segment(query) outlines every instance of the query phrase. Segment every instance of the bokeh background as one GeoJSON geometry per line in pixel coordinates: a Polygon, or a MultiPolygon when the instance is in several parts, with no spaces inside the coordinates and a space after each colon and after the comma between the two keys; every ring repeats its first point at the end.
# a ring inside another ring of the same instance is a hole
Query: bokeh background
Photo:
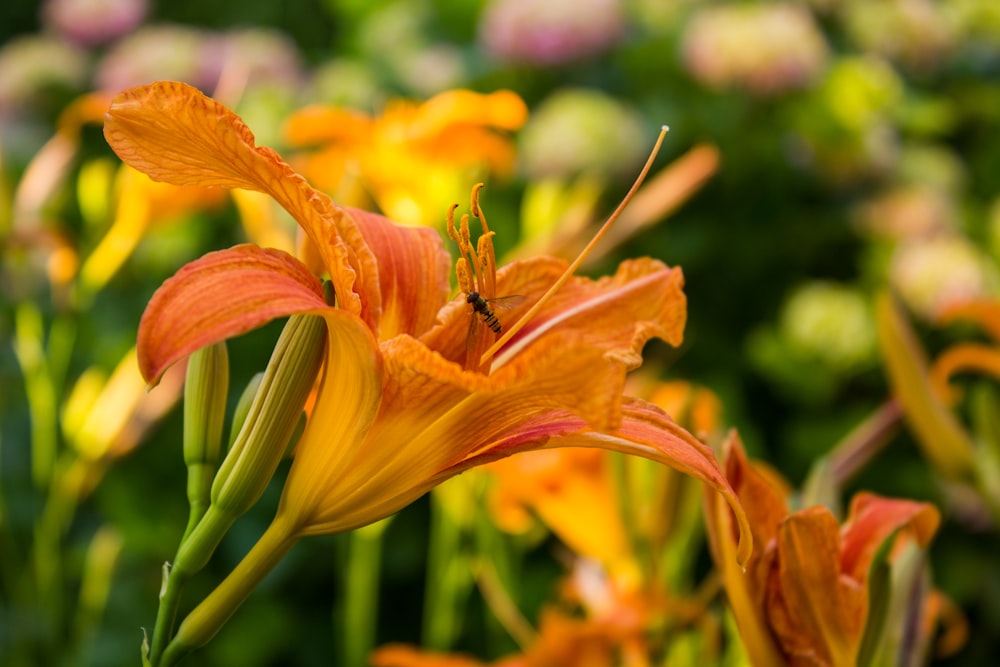
{"type": "MultiPolygon", "coordinates": [[[[377,114],[396,97],[422,100],[448,89],[513,90],[527,102],[529,121],[512,136],[518,160],[511,174],[467,172],[434,198],[464,202],[477,176],[486,178],[485,203],[502,252],[535,237],[551,239],[573,196],[589,203],[588,221],[611,210],[630,185],[663,123],[671,128],[657,164],[664,166],[698,148],[710,156],[698,189],[610,248],[587,271],[604,274],[621,258],[648,254],[685,269],[690,321],[681,349],[651,344],[646,355],[657,372],[711,388],[752,451],[798,484],[817,460],[887,398],[887,382],[877,348],[872,296],[888,286],[899,295],[930,353],[969,333],[935,325],[940,310],[957,299],[997,297],[1000,253],[1000,5],[993,0],[787,0],[780,2],[704,2],[693,0],[308,1],[216,3],[187,0],[54,0],[0,5],[0,297],[0,486],[0,663],[30,655],[46,664],[137,664],[140,627],[152,625],[161,563],[172,554],[186,518],[179,450],[180,410],[169,407],[120,453],[101,455],[101,470],[63,522],[60,594],[46,601],[23,592],[48,488],[31,467],[39,438],[66,449],[66,399],[92,368],[109,375],[132,345],[143,306],[156,286],[187,260],[246,239],[232,202],[192,209],[146,229],[129,257],[91,292],[72,292],[58,276],[86,259],[107,231],[88,187],[117,164],[96,123],[82,123],[64,160],[39,167],[56,176],[38,192],[25,190],[30,170],[79,96],[162,79],[184,80],[231,103],[264,144],[293,155],[284,127],[291,113],[317,101],[377,114]],[[106,602],[91,617],[77,601],[79,573],[104,564],[106,602]],[[40,398],[31,372],[47,358],[58,364],[54,395],[40,398]],[[38,401],[58,418],[43,433],[38,401]]],[[[344,535],[303,541],[200,656],[204,664],[330,664],[341,651],[344,535]]],[[[966,613],[971,633],[963,650],[934,664],[983,665],[1000,650],[1000,544],[995,523],[949,497],[911,436],[902,428],[848,488],[933,501],[945,510],[945,523],[931,551],[935,583],[966,613]]],[[[428,518],[426,499],[407,509],[385,529],[377,642],[421,640],[428,518]]],[[[224,542],[204,584],[228,571],[267,524],[277,498],[276,486],[224,542]]],[[[492,659],[513,648],[473,595],[456,647],[492,659]]],[[[550,592],[560,565],[544,539],[529,553],[521,598],[529,619],[550,592]]],[[[234,387],[261,368],[279,329],[274,325],[230,343],[234,387]]]]}

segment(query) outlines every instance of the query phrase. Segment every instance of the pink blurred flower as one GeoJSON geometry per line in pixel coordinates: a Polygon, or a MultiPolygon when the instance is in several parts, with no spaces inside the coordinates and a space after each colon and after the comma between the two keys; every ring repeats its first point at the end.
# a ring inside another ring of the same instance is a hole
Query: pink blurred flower
{"type": "Polygon", "coordinates": [[[501,61],[529,63],[539,65],[560,64],[605,51],[619,41],[625,32],[624,14],[620,0],[549,0],[543,3],[532,0],[491,0],[484,9],[479,24],[480,39],[489,54],[501,61]]]}
{"type": "Polygon", "coordinates": [[[211,89],[216,82],[205,75],[203,53],[208,36],[205,31],[190,27],[175,25],[160,25],[153,27],[145,27],[122,39],[107,53],[99,64],[96,75],[96,83],[101,90],[115,92],[139,84],[162,79],[183,81],[200,88],[211,89]]]}
{"type": "Polygon", "coordinates": [[[285,37],[277,33],[261,29],[248,29],[217,33],[183,26],[160,25],[141,29],[117,43],[99,65],[96,80],[100,89],[112,92],[157,80],[173,80],[185,82],[203,90],[214,90],[224,73],[231,74],[244,85],[270,81],[297,83],[300,77],[300,58],[295,46],[285,37]]]}
{"type": "Polygon", "coordinates": [[[712,88],[738,88],[757,95],[768,95],[806,87],[819,77],[828,62],[828,48],[822,34],[808,10],[794,4],[771,4],[709,7],[697,12],[685,29],[682,48],[684,58],[691,73],[700,83],[712,88]]]}
{"type": "Polygon", "coordinates": [[[87,46],[103,43],[131,31],[145,19],[148,11],[148,0],[46,0],[41,12],[43,22],[66,40],[79,45],[87,46]]]}

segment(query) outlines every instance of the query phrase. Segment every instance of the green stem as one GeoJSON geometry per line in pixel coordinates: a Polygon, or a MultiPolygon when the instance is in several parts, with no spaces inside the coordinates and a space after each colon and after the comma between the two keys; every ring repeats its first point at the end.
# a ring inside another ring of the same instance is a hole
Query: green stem
{"type": "Polygon", "coordinates": [[[112,584],[113,576],[121,555],[124,543],[123,537],[113,528],[103,527],[98,529],[91,540],[87,552],[83,572],[81,577],[79,598],[72,626],[72,646],[75,650],[76,658],[75,663],[80,665],[96,663],[96,644],[99,632],[101,619],[105,611],[112,584]]]}
{"type": "Polygon", "coordinates": [[[424,621],[421,643],[424,647],[443,651],[449,649],[459,629],[458,615],[463,589],[468,590],[468,585],[463,586],[454,574],[459,567],[461,532],[456,522],[452,520],[437,493],[431,493],[430,498],[430,521],[424,605],[424,621]]]}
{"type": "Polygon", "coordinates": [[[377,616],[383,530],[380,524],[375,525],[353,531],[349,536],[345,605],[346,609],[344,644],[345,665],[366,665],[367,656],[374,649],[377,616]]]}
{"type": "Polygon", "coordinates": [[[169,570],[161,590],[150,655],[151,663],[156,665],[171,638],[180,602],[181,591],[188,580],[203,568],[237,517],[220,509],[212,504],[193,530],[182,543],[175,558],[173,566],[169,570]]]}
{"type": "Polygon", "coordinates": [[[838,443],[829,454],[830,468],[837,483],[842,489],[857,472],[864,468],[882,449],[895,434],[901,424],[902,408],[897,400],[891,398],[878,408],[867,418],[859,424],[838,443]]]}
{"type": "Polygon", "coordinates": [[[63,606],[63,540],[77,510],[81,490],[86,482],[88,464],[66,453],[55,465],[52,472],[48,496],[35,527],[34,536],[34,560],[36,589],[39,603],[46,612],[57,632],[63,632],[60,624],[64,621],[63,606]]]}
{"type": "Polygon", "coordinates": [[[51,483],[57,455],[57,414],[55,389],[46,359],[43,343],[44,336],[41,311],[32,304],[24,303],[19,305],[15,313],[15,334],[14,349],[23,375],[31,427],[31,458],[32,478],[36,488],[44,489],[51,483]]]}
{"type": "Polygon", "coordinates": [[[167,646],[159,660],[152,660],[152,664],[158,667],[170,667],[184,656],[207,643],[220,629],[242,603],[289,551],[299,538],[290,525],[276,518],[247,555],[225,579],[182,622],[176,634],[167,646]]]}

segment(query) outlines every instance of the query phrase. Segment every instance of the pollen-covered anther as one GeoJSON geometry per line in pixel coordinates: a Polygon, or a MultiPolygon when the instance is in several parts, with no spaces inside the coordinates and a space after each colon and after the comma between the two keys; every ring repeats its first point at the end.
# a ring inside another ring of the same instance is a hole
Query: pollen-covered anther
{"type": "Polygon", "coordinates": [[[456,260],[456,273],[459,289],[465,293],[475,291],[473,286],[471,274],[469,270],[468,263],[466,259],[463,257],[456,260]]]}
{"type": "Polygon", "coordinates": [[[482,213],[479,204],[479,193],[485,185],[482,183],[477,183],[472,190],[470,208],[471,215],[478,218],[483,219],[482,213]]]}

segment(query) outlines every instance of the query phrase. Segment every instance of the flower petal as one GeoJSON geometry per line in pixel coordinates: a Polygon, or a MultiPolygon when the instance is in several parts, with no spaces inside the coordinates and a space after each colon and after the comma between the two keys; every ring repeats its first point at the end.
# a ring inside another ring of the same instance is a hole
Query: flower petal
{"type": "Polygon", "coordinates": [[[966,321],[978,323],[995,341],[1000,342],[1000,301],[993,299],[980,299],[956,303],[945,308],[939,315],[936,321],[940,324],[946,324],[958,321],[966,321]]]}
{"type": "Polygon", "coordinates": [[[710,448],[673,422],[671,418],[656,406],[637,399],[626,399],[622,407],[624,415],[620,427],[606,434],[593,430],[581,418],[566,411],[551,411],[511,426],[491,443],[439,475],[437,483],[466,469],[524,451],[562,447],[595,447],[643,457],[659,462],[702,481],[722,496],[732,509],[738,527],[739,543],[736,557],[739,564],[746,564],[753,547],[753,538],[745,509],[724,476],[710,448]]]}
{"type": "Polygon", "coordinates": [[[902,499],[885,498],[869,493],[859,493],[852,500],[850,514],[842,532],[842,544],[841,565],[842,571],[860,582],[865,582],[872,559],[885,540],[901,529],[908,528],[920,546],[926,546],[935,533],[940,523],[940,514],[934,506],[928,503],[902,499]]]}
{"type": "MultiPolygon", "coordinates": [[[[651,337],[658,337],[673,345],[681,344],[686,317],[686,299],[683,292],[683,274],[679,268],[670,268],[656,260],[647,258],[623,262],[615,275],[596,280],[580,277],[573,278],[557,292],[541,311],[497,354],[493,367],[498,368],[556,329],[574,331],[591,345],[600,347],[631,369],[641,362],[640,350],[651,337]]],[[[515,322],[537,301],[565,270],[567,263],[553,258],[537,258],[507,264],[497,274],[497,296],[518,295],[525,297],[522,304],[498,314],[505,328],[515,322]]],[[[438,351],[447,359],[462,362],[465,357],[470,307],[461,296],[440,312],[441,324],[420,337],[427,346],[438,351]]]]}
{"type": "Polygon", "coordinates": [[[763,665],[782,665],[784,660],[768,624],[766,613],[766,583],[775,560],[775,543],[779,524],[788,514],[785,502],[786,493],[749,463],[738,435],[733,430],[724,445],[724,466],[726,478],[735,490],[747,513],[755,551],[742,569],[735,558],[737,533],[730,508],[723,503],[720,494],[705,493],[706,524],[712,555],[721,576],[728,600],[751,663],[763,665]]]}
{"type": "Polygon", "coordinates": [[[155,292],[144,313],[139,328],[137,345],[140,370],[147,382],[154,385],[169,365],[204,346],[251,330],[274,318],[327,308],[321,283],[298,260],[283,252],[247,244],[224,250],[210,253],[184,266],[155,292]]]}
{"type": "Polygon", "coordinates": [[[353,292],[357,257],[366,254],[363,246],[348,247],[344,238],[359,239],[349,217],[325,195],[315,190],[271,149],[256,146],[253,133],[235,113],[189,86],[178,82],[159,82],[129,89],[116,96],[106,115],[104,133],[109,144],[124,161],[154,179],[178,185],[196,185],[248,189],[268,193],[297,220],[319,250],[335,287],[339,306],[357,314],[361,311],[360,301],[353,292]]]}
{"type": "Polygon", "coordinates": [[[459,365],[445,360],[409,336],[401,336],[382,344],[384,376],[380,417],[366,437],[347,451],[340,451],[327,469],[326,494],[315,532],[336,532],[361,526],[393,513],[460,470],[454,467],[539,414],[572,412],[579,416],[578,424],[593,420],[596,428],[606,428],[621,416],[619,404],[625,374],[620,365],[606,360],[601,350],[580,345],[571,333],[551,336],[552,345],[540,346],[492,376],[463,371],[459,365]]]}
{"type": "Polygon", "coordinates": [[[804,664],[826,664],[832,667],[854,667],[867,615],[867,592],[856,580],[840,575],[840,532],[837,520],[826,507],[817,506],[793,514],[782,523],[778,533],[778,567],[777,578],[767,605],[772,628],[795,665],[797,659],[805,659],[804,664]]]}
{"type": "Polygon", "coordinates": [[[931,382],[938,395],[947,403],[953,405],[958,399],[958,393],[950,384],[951,377],[960,372],[976,371],[983,374],[990,375],[995,379],[1000,379],[1000,348],[980,343],[957,343],[944,350],[934,361],[931,367],[931,382]]]}
{"type": "MultiPolygon", "coordinates": [[[[675,346],[681,344],[686,317],[686,299],[683,292],[683,274],[679,268],[669,268],[657,260],[644,258],[622,262],[616,274],[595,281],[583,278],[574,278],[561,289],[532,321],[527,324],[497,355],[497,366],[555,328],[581,331],[590,344],[601,347],[624,362],[630,370],[641,364],[641,349],[650,338],[658,337],[675,346]]],[[[535,282],[544,278],[516,262],[498,276],[498,293],[520,293],[516,284],[529,280],[535,282]],[[519,276],[522,271],[529,275],[519,276]]],[[[547,269],[552,270],[561,263],[551,263],[547,269]]],[[[536,262],[535,272],[545,266],[536,262]]]]}
{"type": "MultiPolygon", "coordinates": [[[[394,455],[391,446],[381,453],[370,449],[359,450],[378,413],[382,397],[382,361],[377,342],[366,325],[357,317],[343,311],[329,310],[323,313],[328,325],[328,356],[323,379],[310,417],[295,452],[279,508],[279,515],[291,521],[302,534],[316,534],[330,532],[323,530],[328,506],[327,496],[338,498],[349,490],[340,478],[354,456],[380,460],[394,455]]],[[[348,527],[359,527],[372,521],[362,521],[348,527]]]]}
{"type": "Polygon", "coordinates": [[[527,121],[528,109],[523,100],[514,91],[502,90],[487,94],[478,93],[470,90],[451,90],[440,93],[418,107],[413,122],[413,132],[421,136],[442,133],[450,128],[469,125],[512,130],[518,129],[527,121]]]}
{"type": "Polygon", "coordinates": [[[341,142],[364,145],[370,141],[373,122],[371,117],[359,111],[323,105],[311,105],[292,114],[284,125],[284,137],[292,146],[307,146],[329,142],[341,142]]]}
{"type": "Polygon", "coordinates": [[[488,469],[497,482],[491,486],[491,507],[505,503],[511,513],[524,516],[535,515],[576,554],[597,560],[609,568],[617,564],[629,554],[629,545],[611,471],[611,462],[604,450],[564,448],[558,450],[538,451],[504,459],[490,465],[488,469]]]}
{"type": "Polygon", "coordinates": [[[378,311],[371,314],[379,340],[386,340],[398,334],[421,335],[435,324],[439,310],[446,302],[450,289],[450,256],[444,248],[439,234],[434,229],[399,225],[382,216],[354,208],[346,208],[371,252],[374,264],[361,269],[359,276],[368,303],[378,303],[378,311]],[[370,285],[372,278],[377,278],[376,285],[370,285]]]}

